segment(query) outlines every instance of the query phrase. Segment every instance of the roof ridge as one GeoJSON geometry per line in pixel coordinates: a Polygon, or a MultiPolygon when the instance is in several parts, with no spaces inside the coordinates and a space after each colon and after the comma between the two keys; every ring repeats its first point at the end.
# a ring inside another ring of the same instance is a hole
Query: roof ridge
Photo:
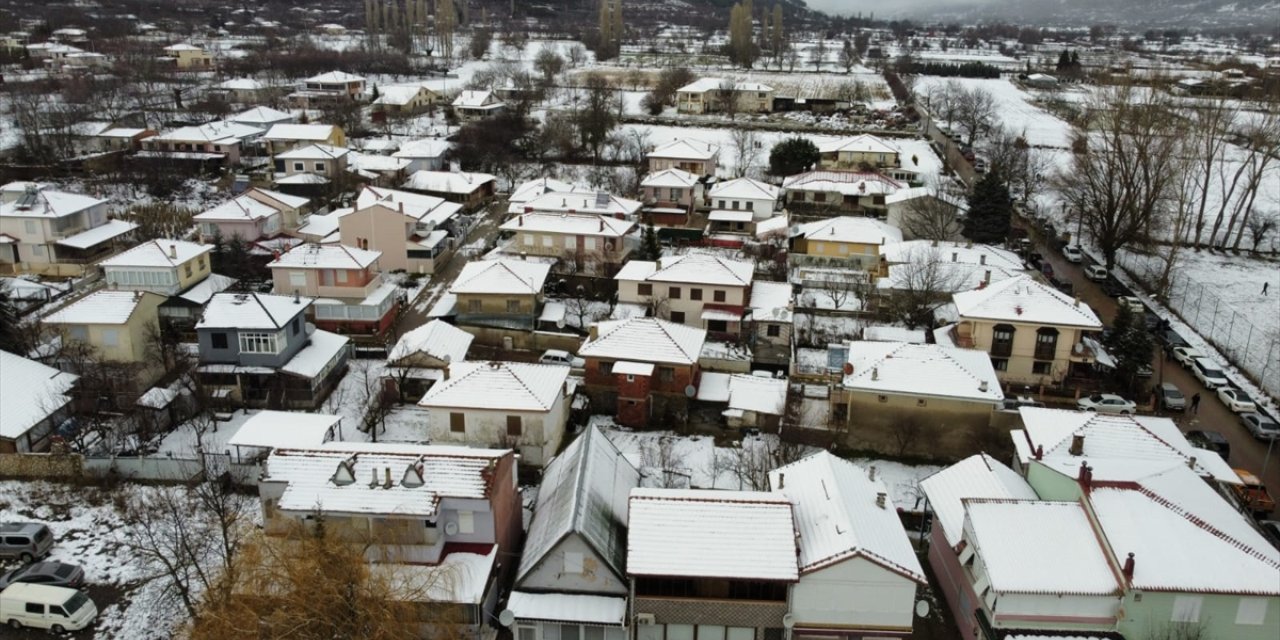
{"type": "Polygon", "coordinates": [[[655,319],[655,324],[671,342],[675,345],[678,350],[688,358],[692,358],[696,361],[700,354],[694,355],[689,354],[684,348],[684,346],[667,330],[666,321],[656,318],[655,319]]]}
{"type": "MultiPolygon", "coordinates": [[[[513,368],[507,365],[512,364],[504,362],[500,368],[508,372],[509,375],[516,380],[519,384],[537,403],[545,409],[550,410],[550,407],[545,404],[542,398],[537,395],[529,386],[520,374],[513,368]]],[[[544,366],[542,365],[531,365],[534,366],[544,366]]]]}

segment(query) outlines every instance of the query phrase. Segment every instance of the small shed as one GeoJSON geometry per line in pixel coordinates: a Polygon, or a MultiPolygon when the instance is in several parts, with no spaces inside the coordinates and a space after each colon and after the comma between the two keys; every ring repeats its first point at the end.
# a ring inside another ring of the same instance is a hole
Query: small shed
{"type": "Polygon", "coordinates": [[[340,416],[331,414],[306,413],[264,410],[249,418],[227,442],[229,448],[234,449],[236,463],[254,461],[264,457],[276,448],[294,448],[301,449],[314,448],[333,440],[342,440],[340,416]]]}

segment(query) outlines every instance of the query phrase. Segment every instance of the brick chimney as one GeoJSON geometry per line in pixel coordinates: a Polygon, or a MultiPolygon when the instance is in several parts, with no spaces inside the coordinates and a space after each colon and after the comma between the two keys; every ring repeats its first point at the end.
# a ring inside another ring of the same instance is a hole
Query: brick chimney
{"type": "Polygon", "coordinates": [[[1122,569],[1122,573],[1127,581],[1132,581],[1134,575],[1135,563],[1135,555],[1133,552],[1129,552],[1124,562],[1122,569]]]}
{"type": "Polygon", "coordinates": [[[782,489],[785,488],[785,473],[779,473],[778,478],[778,489],[782,489]]]}
{"type": "Polygon", "coordinates": [[[886,500],[887,496],[885,492],[878,492],[876,499],[876,504],[879,508],[884,509],[886,508],[886,500]]]}
{"type": "Polygon", "coordinates": [[[1091,491],[1092,469],[1084,462],[1082,462],[1077,479],[1084,493],[1088,493],[1091,491]]]}
{"type": "Polygon", "coordinates": [[[1084,436],[1083,434],[1073,434],[1071,444],[1069,450],[1070,455],[1079,456],[1083,454],[1084,436]]]}
{"type": "Polygon", "coordinates": [[[986,257],[987,257],[985,253],[979,255],[979,264],[981,265],[985,265],[986,263],[986,257]]]}

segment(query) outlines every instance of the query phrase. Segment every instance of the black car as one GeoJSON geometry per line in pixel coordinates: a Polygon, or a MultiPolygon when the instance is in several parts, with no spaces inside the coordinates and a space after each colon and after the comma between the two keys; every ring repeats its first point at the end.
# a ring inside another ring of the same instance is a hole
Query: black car
{"type": "Polygon", "coordinates": [[[1167,350],[1180,346],[1187,346],[1188,343],[1175,331],[1171,329],[1167,329],[1157,333],[1157,339],[1164,345],[1167,350]]]}
{"type": "Polygon", "coordinates": [[[1117,281],[1109,278],[1101,284],[1102,291],[1107,295],[1111,297],[1116,297],[1129,295],[1130,291],[1123,285],[1117,281]]]}
{"type": "Polygon", "coordinates": [[[1218,432],[1214,431],[1192,430],[1185,433],[1188,442],[1194,446],[1216,452],[1225,460],[1229,458],[1230,445],[1226,438],[1218,432]]]}
{"type": "Polygon", "coordinates": [[[1072,295],[1074,290],[1073,284],[1068,280],[1064,278],[1055,276],[1049,278],[1050,284],[1062,292],[1068,295],[1072,295]]]}

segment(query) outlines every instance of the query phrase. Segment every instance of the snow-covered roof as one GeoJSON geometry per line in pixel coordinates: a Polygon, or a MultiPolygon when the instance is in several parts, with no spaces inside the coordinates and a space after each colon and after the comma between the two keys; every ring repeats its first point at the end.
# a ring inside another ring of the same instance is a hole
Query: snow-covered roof
{"type": "MultiPolygon", "coordinates": [[[[943,293],[954,293],[971,290],[996,282],[1027,275],[1028,271],[1021,269],[1012,270],[997,266],[988,266],[976,264],[944,262],[912,263],[888,264],[888,274],[875,280],[877,288],[888,291],[897,290],[915,291],[927,288],[943,293]]],[[[954,310],[954,305],[947,305],[950,309],[954,310]]]]}
{"type": "Polygon", "coordinates": [[[168,52],[193,51],[202,51],[202,48],[200,47],[185,43],[179,43],[164,47],[164,50],[168,52]]]}
{"type": "Polygon", "coordinates": [[[379,443],[330,442],[307,449],[277,449],[269,457],[264,468],[266,481],[288,483],[277,504],[280,509],[302,512],[322,511],[328,513],[380,514],[400,517],[437,518],[441,498],[486,499],[492,482],[499,480],[488,473],[490,464],[510,454],[510,450],[499,450],[463,447],[379,443]],[[386,469],[391,469],[391,487],[385,487],[386,469]],[[370,487],[370,479],[376,475],[380,483],[370,487]]]}
{"type": "Polygon", "coordinates": [[[747,177],[743,177],[716,183],[710,190],[709,197],[714,198],[770,200],[776,200],[780,192],[778,187],[747,177]]]}
{"type": "Polygon", "coordinates": [[[799,578],[796,547],[796,530],[793,522],[791,501],[781,494],[757,492],[636,488],[632,490],[629,502],[630,518],[628,536],[627,573],[633,576],[716,578],[793,582],[799,578]]]}
{"type": "Polygon", "coordinates": [[[458,194],[468,194],[472,193],[486,184],[496,182],[496,177],[490,174],[482,173],[419,170],[410,175],[400,188],[441,193],[458,194]]]}
{"type": "Polygon", "coordinates": [[[202,306],[209,301],[213,295],[224,291],[239,280],[235,278],[214,273],[209,276],[177,295],[177,297],[202,306]]]}
{"type": "Polygon", "coordinates": [[[792,302],[792,287],[789,283],[781,282],[758,281],[752,285],[751,296],[748,306],[751,311],[751,319],[758,322],[775,322],[790,323],[793,318],[792,302]]]}
{"type": "Polygon", "coordinates": [[[435,138],[426,138],[401,144],[398,150],[392,153],[392,157],[413,159],[426,158],[436,158],[444,156],[453,144],[447,140],[435,138]]]}
{"type": "Polygon", "coordinates": [[[838,153],[842,152],[855,153],[878,153],[895,154],[899,153],[899,149],[895,146],[881,138],[867,133],[854,136],[821,142],[817,146],[820,153],[838,153]]]}
{"type": "Polygon", "coordinates": [[[616,360],[627,360],[643,362],[691,365],[698,361],[706,336],[706,330],[649,317],[598,322],[596,326],[596,339],[589,338],[579,350],[579,356],[616,360]]]}
{"type": "Polygon", "coordinates": [[[962,539],[965,516],[964,499],[1036,500],[1038,496],[1025,479],[1003,463],[987,454],[983,453],[971,456],[920,481],[920,488],[925,494],[949,545],[958,545],[962,539]]]}
{"type": "Polygon", "coordinates": [[[408,104],[424,91],[430,93],[431,90],[421,84],[409,84],[407,85],[385,85],[378,88],[379,94],[372,104],[379,105],[386,105],[403,106],[408,104]]]}
{"type": "Polygon", "coordinates": [[[155,386],[149,389],[140,396],[134,403],[138,406],[153,409],[163,409],[169,406],[180,394],[176,388],[155,386]]]}
{"type": "Polygon", "coordinates": [[[16,182],[4,185],[3,190],[6,194],[4,202],[0,204],[0,217],[64,217],[106,203],[104,200],[84,195],[57,191],[35,183],[25,182],[16,182]]]}
{"type": "Polygon", "coordinates": [[[196,328],[273,329],[282,328],[298,315],[304,312],[312,302],[310,298],[258,293],[218,293],[211,297],[196,328]]]}
{"type": "Polygon", "coordinates": [[[713,159],[718,155],[720,150],[719,146],[711,143],[688,139],[680,139],[658,146],[647,154],[649,158],[699,160],[705,161],[713,159]]]}
{"type": "Polygon", "coordinates": [[[283,185],[322,185],[329,184],[330,180],[326,176],[310,173],[299,173],[275,179],[274,183],[276,186],[283,185]]]}
{"type": "Polygon", "coordinates": [[[784,179],[782,189],[787,190],[839,193],[848,196],[889,195],[903,188],[902,184],[882,174],[871,172],[861,172],[818,170],[789,176],[784,179]]]}
{"type": "Polygon", "coordinates": [[[132,138],[148,131],[148,129],[142,128],[114,127],[100,132],[96,136],[106,138],[132,138]]]}
{"type": "Polygon", "coordinates": [[[344,83],[361,82],[366,81],[364,77],[341,71],[332,71],[312,76],[306,79],[305,82],[312,83],[344,83]]]}
{"type": "Polygon", "coordinates": [[[381,251],[365,250],[340,244],[321,244],[310,243],[299,245],[282,254],[266,266],[270,268],[294,268],[364,270],[375,264],[381,255],[381,251]]]}
{"type": "Polygon", "coordinates": [[[257,106],[229,118],[229,121],[256,126],[264,129],[269,125],[285,122],[293,120],[292,114],[263,106],[257,106]]]}
{"type": "MultiPolygon", "coordinates": [[[[456,215],[462,208],[461,204],[449,202],[439,197],[396,190],[366,186],[357,196],[355,210],[360,210],[377,205],[400,211],[405,215],[424,223],[440,224],[456,215]]],[[[400,160],[406,164],[409,160],[400,160]]],[[[368,156],[382,158],[384,156],[368,156]]]]}
{"type": "Polygon", "coordinates": [[[431,387],[418,404],[425,407],[544,412],[550,411],[554,405],[565,393],[565,385],[570,369],[563,366],[510,362],[491,361],[487,362],[455,362],[448,365],[448,374],[445,380],[431,387]]]}
{"type": "Polygon", "coordinates": [[[154,136],[150,140],[154,142],[164,141],[213,143],[223,145],[240,142],[245,139],[257,137],[263,133],[263,128],[233,121],[216,121],[201,125],[184,127],[154,136]]]}
{"type": "Polygon", "coordinates": [[[873,480],[866,470],[848,461],[823,451],[769,472],[769,482],[773,491],[784,495],[795,504],[794,516],[799,537],[799,566],[801,573],[808,573],[854,557],[862,557],[918,582],[925,583],[923,571],[891,499],[889,489],[881,479],[873,480]],[[883,496],[883,507],[877,504],[878,496],[883,496]]]}
{"type": "Polygon", "coordinates": [[[429,322],[403,334],[388,355],[388,361],[394,363],[420,353],[444,362],[459,362],[463,361],[474,338],[470,333],[437,319],[429,322]]]}
{"type": "Polygon", "coordinates": [[[276,155],[276,159],[285,160],[326,160],[342,158],[349,153],[349,149],[325,144],[312,144],[284,152],[276,155]]]}
{"type": "Polygon", "coordinates": [[[757,82],[747,81],[731,81],[721,78],[710,77],[699,79],[678,89],[678,92],[693,93],[702,93],[719,90],[728,83],[732,82],[733,90],[738,91],[773,91],[772,87],[757,82]]]}
{"type": "Polygon", "coordinates": [[[243,446],[276,449],[285,448],[310,448],[319,446],[335,437],[335,428],[341,420],[341,415],[264,410],[256,413],[247,419],[227,442],[227,446],[243,446]]]}
{"type": "Polygon", "coordinates": [[[626,598],[594,595],[555,593],[534,593],[515,590],[511,592],[506,608],[513,612],[517,621],[551,621],[555,622],[584,623],[595,625],[622,626],[625,622],[627,603],[626,598]]]}
{"type": "Polygon", "coordinates": [[[625,541],[628,516],[627,502],[630,491],[640,484],[639,472],[597,426],[589,427],[547,466],[543,476],[516,578],[519,585],[563,539],[571,535],[581,537],[621,582],[625,580],[625,541]]]}
{"type": "Polygon", "coordinates": [[[680,188],[689,188],[698,183],[700,177],[678,168],[671,168],[649,174],[641,181],[641,187],[680,188]]]}
{"type": "MultiPolygon", "coordinates": [[[[231,221],[258,220],[280,213],[282,209],[252,197],[247,192],[194,216],[196,221],[231,221]]],[[[257,192],[264,194],[286,207],[293,208],[301,207],[307,203],[309,199],[256,188],[257,192]]]]}
{"type": "Polygon", "coordinates": [[[872,245],[884,245],[901,242],[903,234],[899,228],[873,218],[842,216],[798,225],[792,236],[802,236],[811,241],[872,245]]]}
{"type": "Polygon", "coordinates": [[[449,292],[455,294],[514,294],[535,295],[541,292],[550,270],[550,264],[520,260],[499,259],[469,262],[465,265],[450,287],[449,292]]]}
{"type": "Polygon", "coordinates": [[[656,263],[641,261],[630,261],[627,266],[636,263],[636,267],[621,270],[614,279],[622,280],[641,279],[637,277],[646,270],[652,269],[643,279],[656,282],[686,283],[741,287],[750,286],[754,273],[754,264],[749,261],[729,259],[716,254],[692,251],[683,255],[663,257],[656,263]]]}
{"type": "Polygon", "coordinates": [[[0,349],[0,406],[4,407],[0,414],[0,438],[16,439],[71,400],[66,394],[78,377],[21,356],[0,349]]]}
{"type": "Polygon", "coordinates": [[[366,178],[375,179],[381,174],[393,175],[407,168],[412,163],[411,159],[388,156],[378,153],[367,153],[352,151],[348,156],[348,170],[366,178]]]}
{"type": "Polygon", "coordinates": [[[1098,542],[1083,506],[1077,502],[1016,501],[972,499],[965,502],[967,538],[981,559],[986,576],[993,590],[999,594],[1022,593],[1061,595],[1117,595],[1121,589],[1117,577],[1098,542]]]}
{"type": "Polygon", "coordinates": [[[298,376],[307,379],[313,379],[321,374],[330,363],[334,363],[341,352],[348,349],[351,342],[349,337],[321,330],[314,330],[308,336],[307,346],[300,350],[286,363],[279,368],[281,372],[298,376]]]}
{"type": "Polygon", "coordinates": [[[563,234],[577,236],[592,236],[618,238],[630,233],[636,226],[635,222],[604,215],[556,213],[523,213],[503,223],[500,228],[504,231],[519,231],[563,234]]]}
{"type": "Polygon", "coordinates": [[[888,393],[949,398],[995,405],[1004,400],[1002,390],[988,354],[978,350],[959,349],[932,344],[917,344],[894,342],[855,341],[848,344],[848,362],[853,371],[843,377],[843,383],[846,388],[873,393],[888,393]]]}
{"type": "Polygon", "coordinates": [[[503,105],[503,102],[498,99],[491,91],[477,90],[464,90],[452,101],[452,106],[460,108],[481,108],[492,109],[503,105]]]}
{"type": "Polygon", "coordinates": [[[300,140],[321,141],[329,140],[337,128],[333,125],[321,124],[303,124],[281,123],[272,125],[262,137],[265,140],[302,141],[300,140]]]}
{"type": "Polygon", "coordinates": [[[1101,329],[1102,323],[1088,305],[1028,276],[1021,276],[992,283],[980,289],[952,294],[953,301],[961,318],[1006,321],[1033,324],[1082,327],[1092,329],[1101,329]]]}
{"type": "Polygon", "coordinates": [[[145,297],[158,295],[149,292],[135,291],[99,290],[43,318],[43,322],[49,324],[118,325],[127,323],[145,297]]]}
{"type": "MultiPolygon", "coordinates": [[[[267,84],[259,80],[251,78],[234,78],[218,84],[217,88],[228,90],[259,90],[267,88],[267,84]]],[[[267,107],[256,107],[248,111],[258,109],[270,109],[267,107]]],[[[238,117],[231,119],[239,121],[238,117]]],[[[277,110],[276,113],[282,113],[277,110]]]]}
{"type": "Polygon", "coordinates": [[[113,219],[105,223],[57,241],[56,244],[79,249],[86,249],[114,239],[129,233],[138,228],[136,223],[117,219],[113,219]]]}
{"type": "Polygon", "coordinates": [[[515,210],[527,212],[569,213],[632,216],[642,208],[642,202],[621,197],[604,192],[548,192],[527,201],[515,210]]]}
{"type": "Polygon", "coordinates": [[[761,414],[780,416],[784,414],[788,387],[788,380],[779,378],[767,378],[744,374],[736,374],[729,379],[728,408],[744,411],[750,411],[761,414]]]}
{"type": "Polygon", "coordinates": [[[522,183],[514,188],[507,200],[513,205],[524,203],[547,193],[593,193],[593,192],[577,185],[552,178],[542,178],[522,183]]]}
{"type": "Polygon", "coordinates": [[[879,325],[874,326],[867,326],[863,328],[863,339],[868,341],[901,342],[920,344],[926,343],[926,330],[908,329],[904,327],[879,325]]]}
{"type": "Polygon", "coordinates": [[[212,246],[180,240],[164,239],[150,240],[99,263],[102,267],[176,267],[207,253],[212,251],[212,246]]]}

